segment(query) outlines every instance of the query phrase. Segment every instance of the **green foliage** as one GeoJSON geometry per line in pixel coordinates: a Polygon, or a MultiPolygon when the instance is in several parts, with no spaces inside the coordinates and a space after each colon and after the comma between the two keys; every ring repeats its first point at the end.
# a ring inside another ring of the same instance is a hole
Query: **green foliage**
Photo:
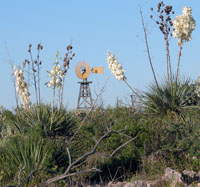
{"type": "Polygon", "coordinates": [[[182,117],[183,119],[183,111],[190,106],[196,106],[198,103],[199,99],[196,94],[195,92],[195,88],[191,83],[190,79],[180,78],[177,82],[174,76],[172,83],[168,84],[168,80],[164,79],[163,83],[159,85],[159,88],[154,84],[151,85],[148,92],[145,95],[146,103],[145,101],[146,107],[146,109],[150,112],[159,115],[167,115],[170,113],[172,116],[173,114],[177,117],[182,117]]]}
{"type": "Polygon", "coordinates": [[[146,116],[144,123],[146,122],[146,134],[143,139],[145,143],[145,154],[146,156],[154,154],[158,161],[161,160],[163,165],[170,167],[175,168],[181,171],[187,168],[187,169],[196,170],[200,169],[197,162],[195,166],[193,163],[193,158],[199,158],[200,146],[199,135],[200,131],[200,127],[199,120],[193,116],[194,117],[190,118],[186,115],[185,121],[178,121],[174,122],[174,120],[170,116],[163,118],[156,117],[150,116],[146,116]]]}
{"type": "MultiPolygon", "coordinates": [[[[74,119],[74,114],[68,113],[64,109],[60,109],[54,108],[53,113],[50,105],[45,105],[43,104],[39,106],[32,106],[28,112],[23,109],[17,109],[16,114],[10,117],[6,117],[3,124],[3,135],[0,141],[0,183],[11,180],[15,181],[18,173],[21,168],[25,165],[25,169],[22,176],[25,177],[30,174],[30,172],[36,169],[44,174],[43,178],[49,176],[49,171],[55,175],[55,173],[62,173],[68,164],[68,158],[65,147],[65,142],[73,133],[75,124],[74,119]]],[[[40,175],[35,174],[38,182],[42,179],[40,175]]]]}
{"type": "Polygon", "coordinates": [[[29,111],[27,111],[21,108],[16,110],[16,114],[14,119],[8,120],[6,121],[5,126],[9,127],[14,133],[22,134],[26,134],[29,130],[33,128],[36,129],[45,135],[49,137],[54,138],[57,136],[71,136],[73,132],[74,123],[73,120],[73,115],[69,113],[67,113],[65,109],[60,109],[54,108],[54,110],[52,113],[52,109],[50,105],[40,104],[42,105],[36,106],[32,106],[29,111]]]}
{"type": "MultiPolygon", "coordinates": [[[[22,174],[22,179],[26,177],[32,170],[39,169],[42,174],[36,172],[32,178],[26,184],[39,184],[46,179],[59,174],[63,173],[68,165],[68,156],[66,150],[66,141],[75,135],[69,146],[72,162],[93,148],[99,138],[107,132],[107,127],[112,125],[112,130],[123,130],[118,134],[112,134],[99,145],[97,152],[79,163],[84,162],[80,166],[73,170],[72,172],[88,169],[95,167],[100,169],[102,172],[83,174],[72,178],[76,181],[84,179],[92,181],[98,181],[102,180],[106,181],[115,179],[122,180],[126,180],[137,173],[140,173],[149,178],[154,178],[161,173],[165,167],[171,167],[181,171],[185,169],[198,171],[200,168],[200,143],[199,139],[200,129],[200,112],[197,107],[180,110],[185,119],[183,120],[178,117],[174,118],[169,111],[164,115],[155,115],[147,104],[147,109],[137,113],[130,108],[120,107],[94,110],[88,115],[83,114],[79,115],[54,108],[53,114],[50,105],[42,105],[38,107],[34,106],[28,111],[19,108],[14,116],[9,114],[3,123],[3,135],[0,139],[0,184],[16,184],[18,171],[26,164],[26,167],[22,174]],[[128,144],[118,151],[112,158],[107,156],[118,147],[131,138],[136,136],[139,133],[138,137],[132,142],[128,144]],[[78,133],[74,134],[75,130],[78,133]]],[[[62,187],[67,181],[67,180],[60,181],[62,187]]]]}
{"type": "MultiPolygon", "coordinates": [[[[130,108],[122,107],[116,108],[109,108],[105,110],[98,109],[98,111],[91,113],[81,129],[79,135],[74,142],[76,146],[77,150],[76,149],[77,156],[82,154],[92,149],[96,142],[102,135],[106,133],[107,127],[111,125],[113,130],[124,130],[119,134],[113,134],[102,142],[99,146],[97,151],[98,153],[85,160],[86,164],[82,167],[86,168],[95,167],[99,167],[102,171],[100,174],[98,173],[92,176],[91,180],[100,180],[99,175],[104,180],[109,180],[110,178],[115,176],[117,178],[125,174],[128,175],[128,170],[130,173],[135,171],[139,165],[141,155],[143,154],[143,146],[142,133],[143,129],[139,124],[139,115],[135,114],[130,108]],[[107,155],[112,153],[115,149],[124,143],[132,137],[135,137],[140,130],[141,135],[134,141],[130,143],[116,153],[113,158],[110,158],[102,155],[107,155]]],[[[83,119],[81,117],[80,121],[83,119]]]]}
{"type": "Polygon", "coordinates": [[[55,147],[53,143],[50,140],[42,138],[41,136],[35,133],[31,133],[24,136],[16,135],[11,137],[11,136],[8,137],[2,140],[0,146],[0,169],[5,175],[6,173],[6,179],[15,177],[18,173],[19,170],[24,166],[25,166],[24,174],[27,175],[32,171],[36,169],[45,169],[51,166],[51,167],[56,163],[53,159],[53,155],[55,147]]]}

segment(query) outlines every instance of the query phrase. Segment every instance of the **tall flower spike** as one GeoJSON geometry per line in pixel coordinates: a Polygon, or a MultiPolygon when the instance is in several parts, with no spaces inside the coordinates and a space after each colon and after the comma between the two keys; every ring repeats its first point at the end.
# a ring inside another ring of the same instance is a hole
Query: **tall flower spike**
{"type": "Polygon", "coordinates": [[[56,58],[53,58],[53,60],[57,61],[54,64],[54,65],[49,73],[49,77],[51,77],[51,80],[50,81],[46,83],[47,87],[52,88],[50,87],[55,88],[61,89],[62,85],[63,78],[64,78],[66,73],[64,72],[66,71],[62,70],[60,63],[59,65],[59,60],[62,58],[59,58],[59,53],[57,50],[56,54],[56,58]]]}
{"type": "Polygon", "coordinates": [[[27,111],[30,107],[30,94],[28,90],[29,85],[25,82],[24,77],[24,71],[18,67],[15,67],[14,74],[14,75],[16,79],[16,89],[17,93],[21,100],[23,106],[27,111]]]}
{"type": "Polygon", "coordinates": [[[117,80],[125,80],[126,78],[124,73],[125,71],[122,67],[122,66],[117,60],[117,59],[114,54],[113,54],[109,51],[108,50],[107,57],[108,66],[113,75],[115,76],[117,80]]]}
{"type": "Polygon", "coordinates": [[[46,83],[49,88],[51,87],[60,89],[62,85],[62,79],[64,75],[62,69],[61,71],[61,67],[60,64],[55,64],[57,65],[54,65],[52,69],[49,73],[49,77],[51,77],[51,80],[47,83],[46,83]]]}
{"type": "Polygon", "coordinates": [[[173,32],[173,36],[174,38],[178,38],[178,43],[180,46],[183,42],[190,41],[192,39],[191,35],[193,30],[194,30],[196,25],[195,22],[194,18],[192,16],[192,11],[191,7],[184,7],[182,11],[182,15],[178,15],[173,22],[174,31],[173,32]]]}

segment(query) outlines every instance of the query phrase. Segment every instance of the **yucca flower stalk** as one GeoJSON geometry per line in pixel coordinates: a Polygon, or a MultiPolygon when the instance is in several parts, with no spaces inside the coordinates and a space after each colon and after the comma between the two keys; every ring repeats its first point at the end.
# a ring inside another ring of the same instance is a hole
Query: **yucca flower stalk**
{"type": "Polygon", "coordinates": [[[24,79],[24,71],[19,67],[15,67],[14,72],[14,74],[16,82],[16,91],[21,100],[23,107],[25,110],[29,110],[30,108],[30,94],[28,90],[29,86],[24,79]]]}
{"type": "Polygon", "coordinates": [[[49,73],[49,76],[53,78],[47,83],[46,83],[49,88],[52,87],[52,88],[55,87],[54,90],[57,88],[58,89],[58,93],[60,109],[63,107],[64,88],[65,82],[65,78],[71,61],[75,55],[76,54],[72,52],[72,48],[74,48],[70,45],[69,44],[66,48],[67,52],[65,54],[65,58],[59,57],[59,53],[57,50],[56,55],[56,57],[52,59],[55,61],[52,69],[49,73]],[[59,62],[61,61],[62,63],[59,62]]]}
{"type": "Polygon", "coordinates": [[[173,26],[174,30],[173,33],[173,37],[178,39],[179,51],[178,57],[178,61],[176,75],[176,81],[178,80],[179,72],[180,62],[181,54],[183,46],[183,43],[191,40],[192,39],[191,35],[196,26],[194,18],[192,16],[192,8],[190,7],[184,7],[182,11],[182,15],[178,15],[173,22],[173,26]]]}
{"type": "Polygon", "coordinates": [[[52,88],[53,89],[52,104],[52,111],[53,111],[55,103],[55,95],[56,87],[59,91],[60,90],[62,86],[62,82],[63,78],[65,75],[66,74],[62,71],[61,66],[59,63],[59,52],[56,52],[56,56],[55,60],[54,58],[55,62],[50,72],[48,72],[49,77],[51,77],[51,80],[48,82],[44,84],[46,84],[48,88],[52,88]]]}
{"type": "Polygon", "coordinates": [[[28,76],[28,85],[30,85],[30,81],[32,77],[33,81],[33,84],[35,91],[36,102],[37,106],[41,103],[40,92],[40,70],[42,62],[40,59],[40,53],[42,49],[43,51],[43,46],[40,44],[37,45],[37,57],[35,58],[33,57],[32,50],[32,44],[29,44],[28,52],[30,56],[30,60],[26,59],[25,60],[23,63],[23,65],[24,69],[27,63],[28,67],[28,72],[27,70],[28,76]]]}
{"type": "Polygon", "coordinates": [[[173,26],[172,19],[172,15],[174,14],[173,7],[170,5],[165,5],[162,0],[161,2],[159,2],[157,6],[157,10],[155,13],[153,8],[151,8],[151,11],[155,14],[150,16],[153,21],[158,25],[159,29],[161,32],[164,38],[166,49],[166,59],[167,75],[168,87],[172,89],[172,70],[170,57],[170,53],[169,42],[171,38],[172,32],[172,24],[173,26]]]}
{"type": "MultiPolygon", "coordinates": [[[[59,99],[58,99],[60,104],[61,100],[61,93],[63,89],[63,84],[66,72],[65,74],[64,70],[63,73],[65,75],[61,76],[63,77],[59,76],[59,80],[57,80],[57,84],[59,85],[54,86],[58,88],[58,95],[59,99]]],[[[56,51],[56,57],[52,59],[54,60],[56,65],[58,65],[57,68],[58,66],[60,73],[62,70],[61,69],[61,65],[59,63],[60,59],[61,61],[62,59],[63,58],[59,57],[59,53],[60,52],[56,51]]],[[[56,68],[56,66],[53,67],[56,68]]],[[[49,86],[51,87],[50,84],[49,86]]]]}
{"type": "Polygon", "coordinates": [[[108,67],[113,75],[114,75],[117,80],[121,80],[125,82],[125,83],[133,93],[133,95],[134,93],[137,97],[138,95],[134,90],[129,84],[127,81],[127,79],[124,72],[125,72],[125,68],[124,70],[121,64],[120,64],[114,54],[111,53],[113,52],[108,51],[107,54],[107,59],[108,67]]]}
{"type": "Polygon", "coordinates": [[[140,12],[142,24],[142,26],[144,33],[144,38],[147,54],[148,58],[152,73],[153,73],[154,80],[158,89],[159,89],[158,80],[157,82],[156,72],[155,72],[151,56],[150,51],[148,40],[148,32],[145,21],[144,20],[142,9],[140,7],[140,12]]]}
{"type": "MultiPolygon", "coordinates": [[[[67,46],[66,49],[67,53],[66,51],[65,56],[62,60],[63,60],[63,62],[62,68],[63,74],[67,75],[66,74],[69,68],[71,60],[74,58],[75,54],[75,53],[72,52],[73,47],[72,46],[71,44],[67,46]]],[[[62,78],[62,86],[60,92],[60,98],[59,100],[60,104],[60,108],[64,107],[63,106],[64,89],[65,81],[65,77],[67,76],[64,76],[62,78]]]]}

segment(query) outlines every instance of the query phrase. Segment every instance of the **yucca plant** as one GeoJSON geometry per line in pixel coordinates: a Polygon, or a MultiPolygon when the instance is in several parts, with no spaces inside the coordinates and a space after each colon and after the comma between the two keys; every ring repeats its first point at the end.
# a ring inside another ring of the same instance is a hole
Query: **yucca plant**
{"type": "Polygon", "coordinates": [[[33,133],[30,133],[25,136],[18,135],[10,136],[1,140],[0,149],[0,171],[2,174],[0,181],[0,183],[4,180],[13,180],[18,174],[20,170],[24,167],[22,178],[27,176],[33,171],[36,170],[43,170],[48,169],[54,166],[55,163],[54,158],[55,146],[53,142],[46,138],[41,137],[41,136],[36,133],[32,132],[33,133]]]}
{"type": "Polygon", "coordinates": [[[145,101],[146,109],[151,113],[157,114],[160,115],[166,115],[170,113],[180,117],[183,119],[184,117],[183,113],[184,109],[188,108],[192,106],[196,106],[198,103],[199,99],[196,93],[195,92],[195,88],[190,79],[182,77],[177,80],[174,76],[171,82],[173,83],[169,85],[167,79],[165,78],[163,82],[158,86],[157,85],[153,83],[149,88],[149,89],[145,94],[145,101]]]}
{"type": "Polygon", "coordinates": [[[64,109],[59,109],[55,108],[52,112],[52,107],[49,105],[42,104],[38,106],[33,105],[28,112],[22,108],[18,108],[15,115],[11,118],[6,119],[3,124],[4,128],[4,135],[2,139],[0,139],[0,184],[1,182],[1,177],[3,181],[7,178],[11,181],[15,181],[14,177],[18,174],[22,167],[25,166],[25,170],[23,172],[23,176],[27,176],[32,171],[38,169],[43,171],[47,173],[46,169],[51,172],[53,167],[57,172],[61,172],[68,164],[68,159],[67,154],[65,148],[65,140],[69,138],[73,134],[73,130],[75,125],[74,118],[73,120],[74,115],[68,112],[64,109]]]}
{"type": "Polygon", "coordinates": [[[75,124],[73,121],[73,114],[69,113],[67,113],[65,109],[60,109],[54,108],[53,112],[52,109],[50,105],[40,104],[39,106],[35,106],[35,105],[31,106],[30,110],[28,111],[27,111],[22,108],[18,109],[17,111],[14,119],[6,121],[5,125],[10,128],[12,132],[19,134],[26,134],[31,128],[37,129],[42,132],[44,136],[49,136],[47,137],[55,138],[55,136],[63,136],[67,137],[71,135],[73,131],[73,126],[74,128],[75,124]]]}

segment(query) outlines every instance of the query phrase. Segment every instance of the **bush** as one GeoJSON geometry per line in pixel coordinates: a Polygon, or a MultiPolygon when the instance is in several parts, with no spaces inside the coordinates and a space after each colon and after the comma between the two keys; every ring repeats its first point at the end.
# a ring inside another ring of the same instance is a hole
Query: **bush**
{"type": "Polygon", "coordinates": [[[183,111],[189,107],[190,106],[195,106],[199,103],[199,98],[196,93],[194,85],[192,85],[190,80],[189,79],[181,78],[180,77],[178,81],[174,78],[173,77],[172,84],[168,84],[168,80],[164,79],[163,83],[159,85],[159,88],[155,83],[151,85],[148,92],[146,92],[145,97],[145,103],[147,111],[154,114],[163,116],[166,115],[171,115],[175,118],[184,119],[183,111]]]}
{"type": "MultiPolygon", "coordinates": [[[[187,110],[181,111],[184,116],[184,120],[177,117],[175,118],[169,113],[162,116],[152,114],[152,111],[146,110],[143,112],[137,113],[130,108],[122,107],[100,109],[91,112],[88,116],[83,113],[79,115],[68,113],[64,110],[54,109],[55,113],[53,115],[49,105],[43,105],[38,108],[34,107],[27,112],[20,108],[12,118],[7,118],[3,123],[4,131],[4,135],[0,140],[0,180],[1,184],[16,183],[17,181],[16,177],[20,169],[26,164],[26,168],[22,174],[22,179],[28,175],[30,171],[37,169],[41,169],[43,174],[35,173],[29,184],[40,184],[43,180],[64,172],[68,165],[68,156],[66,150],[66,140],[68,140],[74,135],[73,139],[69,146],[72,162],[84,154],[92,149],[98,139],[107,132],[107,127],[111,125],[113,130],[124,130],[119,134],[112,134],[101,143],[98,148],[96,153],[81,161],[79,166],[71,171],[74,172],[95,167],[100,169],[103,172],[87,173],[72,177],[72,180],[79,181],[84,179],[93,182],[99,182],[102,180],[106,181],[115,179],[122,180],[127,180],[137,173],[145,174],[145,176],[155,176],[164,170],[165,167],[171,167],[181,171],[185,169],[198,171],[200,168],[200,148],[199,144],[200,114],[198,109],[187,110]],[[114,150],[132,137],[135,137],[139,131],[139,136],[132,142],[128,144],[117,152],[112,158],[107,156],[114,150]],[[77,129],[79,133],[74,134],[77,129]]],[[[71,179],[61,181],[62,185],[70,181],[71,179]]]]}
{"type": "Polygon", "coordinates": [[[52,109],[50,105],[46,105],[42,104],[38,106],[32,106],[29,111],[27,111],[21,108],[17,109],[16,114],[14,118],[6,120],[5,122],[5,126],[10,128],[13,132],[19,134],[23,134],[27,133],[30,129],[34,128],[35,129],[41,129],[44,136],[47,136],[51,138],[55,138],[57,136],[71,136],[73,131],[74,125],[75,125],[73,121],[73,114],[67,113],[65,109],[60,109],[54,108],[54,110],[52,113],[52,109]]]}
{"type": "Polygon", "coordinates": [[[8,137],[2,140],[0,146],[0,163],[1,177],[1,181],[5,181],[9,179],[13,179],[17,176],[20,169],[24,166],[25,166],[25,168],[23,172],[24,176],[28,176],[31,172],[32,171],[38,169],[43,169],[52,168],[55,164],[54,158],[53,155],[55,150],[55,146],[54,145],[50,140],[46,139],[35,133],[31,133],[24,136],[17,135],[8,137]]]}
{"type": "MultiPolygon", "coordinates": [[[[78,136],[74,142],[76,148],[76,156],[79,156],[89,151],[100,137],[107,132],[107,126],[112,125],[112,130],[117,130],[124,129],[121,134],[113,134],[102,142],[99,147],[97,151],[98,153],[92,156],[85,160],[86,163],[82,166],[82,170],[84,168],[98,167],[102,172],[100,173],[96,173],[89,179],[93,181],[108,180],[112,176],[117,178],[125,174],[129,173],[124,171],[135,172],[140,164],[139,164],[141,156],[143,152],[142,128],[139,123],[140,116],[134,112],[130,108],[122,107],[116,108],[109,108],[105,110],[99,110],[90,114],[87,120],[82,127],[78,136]],[[111,154],[114,150],[125,142],[131,137],[135,137],[140,130],[141,132],[140,136],[135,140],[127,145],[116,153],[113,158],[110,158],[105,155],[111,154]]],[[[80,121],[81,124],[82,117],[80,121]]]]}
{"type": "MultiPolygon", "coordinates": [[[[36,169],[42,170],[43,176],[43,181],[49,174],[62,173],[68,165],[68,158],[67,153],[65,147],[65,140],[69,139],[73,134],[75,126],[74,118],[74,114],[65,112],[67,110],[54,108],[54,112],[52,112],[50,105],[45,105],[43,104],[37,107],[33,105],[28,112],[23,109],[17,109],[15,114],[9,118],[5,118],[3,124],[3,132],[4,136],[0,140],[0,171],[1,175],[0,179],[1,183],[4,181],[16,181],[16,177],[20,169],[25,165],[25,169],[23,172],[23,176],[25,177],[32,171],[36,169]]],[[[42,178],[36,173],[38,183],[42,178]]]]}

